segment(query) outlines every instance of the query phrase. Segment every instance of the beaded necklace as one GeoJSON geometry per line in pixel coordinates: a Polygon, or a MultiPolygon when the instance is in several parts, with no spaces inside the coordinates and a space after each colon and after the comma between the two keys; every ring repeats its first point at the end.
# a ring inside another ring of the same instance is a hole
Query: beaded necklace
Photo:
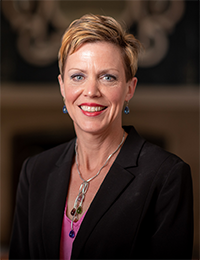
{"type": "Polygon", "coordinates": [[[89,186],[89,182],[91,181],[99,175],[101,171],[106,165],[110,159],[119,149],[123,143],[124,142],[125,134],[125,130],[123,134],[122,140],[115,151],[109,155],[103,166],[100,168],[96,175],[86,180],[83,179],[79,170],[78,159],[78,146],[77,141],[76,139],[75,146],[75,160],[78,173],[82,181],[83,181],[80,186],[78,195],[76,198],[73,209],[72,209],[70,214],[73,216],[71,222],[71,230],[69,233],[69,237],[74,238],[75,234],[74,230],[73,229],[73,223],[78,221],[78,214],[79,216],[82,212],[82,205],[87,191],[89,186]]]}

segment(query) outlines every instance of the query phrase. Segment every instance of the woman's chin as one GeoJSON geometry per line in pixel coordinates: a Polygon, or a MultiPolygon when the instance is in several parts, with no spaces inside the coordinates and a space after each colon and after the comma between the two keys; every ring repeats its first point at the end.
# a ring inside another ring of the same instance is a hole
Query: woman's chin
{"type": "Polygon", "coordinates": [[[96,123],[92,122],[94,123],[90,123],[79,125],[75,123],[74,125],[75,129],[75,130],[77,134],[82,133],[88,133],[96,135],[97,134],[102,134],[103,131],[104,133],[107,128],[109,129],[109,125],[104,125],[100,123],[96,123]]]}

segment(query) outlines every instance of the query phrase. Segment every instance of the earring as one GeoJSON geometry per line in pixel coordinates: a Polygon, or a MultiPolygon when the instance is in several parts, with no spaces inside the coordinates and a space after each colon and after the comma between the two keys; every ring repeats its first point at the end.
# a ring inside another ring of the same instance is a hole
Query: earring
{"type": "Polygon", "coordinates": [[[63,113],[65,114],[69,113],[68,112],[65,104],[63,107],[63,113]]]}
{"type": "Polygon", "coordinates": [[[126,101],[126,105],[124,111],[124,112],[127,116],[130,112],[130,110],[128,106],[128,101],[126,101]]]}
{"type": "MultiPolygon", "coordinates": [[[[68,113],[67,109],[65,104],[64,104],[63,109],[63,113],[66,114],[68,113]]],[[[63,96],[63,102],[65,103],[65,100],[63,96]]]]}

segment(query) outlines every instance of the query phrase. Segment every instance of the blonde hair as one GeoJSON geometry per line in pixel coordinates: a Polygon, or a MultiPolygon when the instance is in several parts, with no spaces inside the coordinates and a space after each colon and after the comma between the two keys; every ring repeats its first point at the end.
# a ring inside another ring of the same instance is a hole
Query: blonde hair
{"type": "Polygon", "coordinates": [[[136,73],[138,66],[138,54],[141,49],[141,43],[131,34],[126,33],[126,31],[122,29],[122,26],[114,19],[112,17],[99,15],[87,14],[76,20],[72,22],[68,28],[63,35],[61,45],[58,56],[59,67],[60,73],[63,79],[65,64],[68,56],[78,50],[84,43],[100,41],[104,41],[112,43],[118,46],[121,50],[124,63],[125,72],[127,81],[134,77],[136,73]]]}

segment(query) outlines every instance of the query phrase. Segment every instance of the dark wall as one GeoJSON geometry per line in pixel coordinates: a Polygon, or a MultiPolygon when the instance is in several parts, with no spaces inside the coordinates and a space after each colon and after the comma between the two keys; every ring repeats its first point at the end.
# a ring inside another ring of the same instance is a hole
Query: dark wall
{"type": "MultiPolygon", "coordinates": [[[[166,55],[159,64],[152,67],[144,68],[140,67],[137,74],[140,84],[150,84],[148,85],[163,84],[198,84],[199,80],[199,1],[185,1],[185,11],[183,16],[168,35],[169,44],[169,48],[166,55]]],[[[38,66],[32,65],[24,60],[20,55],[16,48],[17,35],[16,31],[14,31],[9,22],[5,17],[2,11],[1,14],[1,82],[8,82],[57,82],[58,68],[57,62],[56,60],[47,66],[38,66]]],[[[137,24],[135,23],[130,26],[129,31],[137,35],[137,24]]],[[[49,25],[49,33],[55,29],[50,22],[49,25]]],[[[103,11],[103,3],[101,9],[103,11]]]]}
{"type": "Polygon", "coordinates": [[[182,84],[199,84],[199,1],[185,1],[185,11],[184,15],[181,19],[176,25],[173,31],[169,36],[169,48],[167,54],[163,60],[157,65],[153,67],[149,68],[139,68],[137,75],[140,83],[149,84],[182,84]]]}

